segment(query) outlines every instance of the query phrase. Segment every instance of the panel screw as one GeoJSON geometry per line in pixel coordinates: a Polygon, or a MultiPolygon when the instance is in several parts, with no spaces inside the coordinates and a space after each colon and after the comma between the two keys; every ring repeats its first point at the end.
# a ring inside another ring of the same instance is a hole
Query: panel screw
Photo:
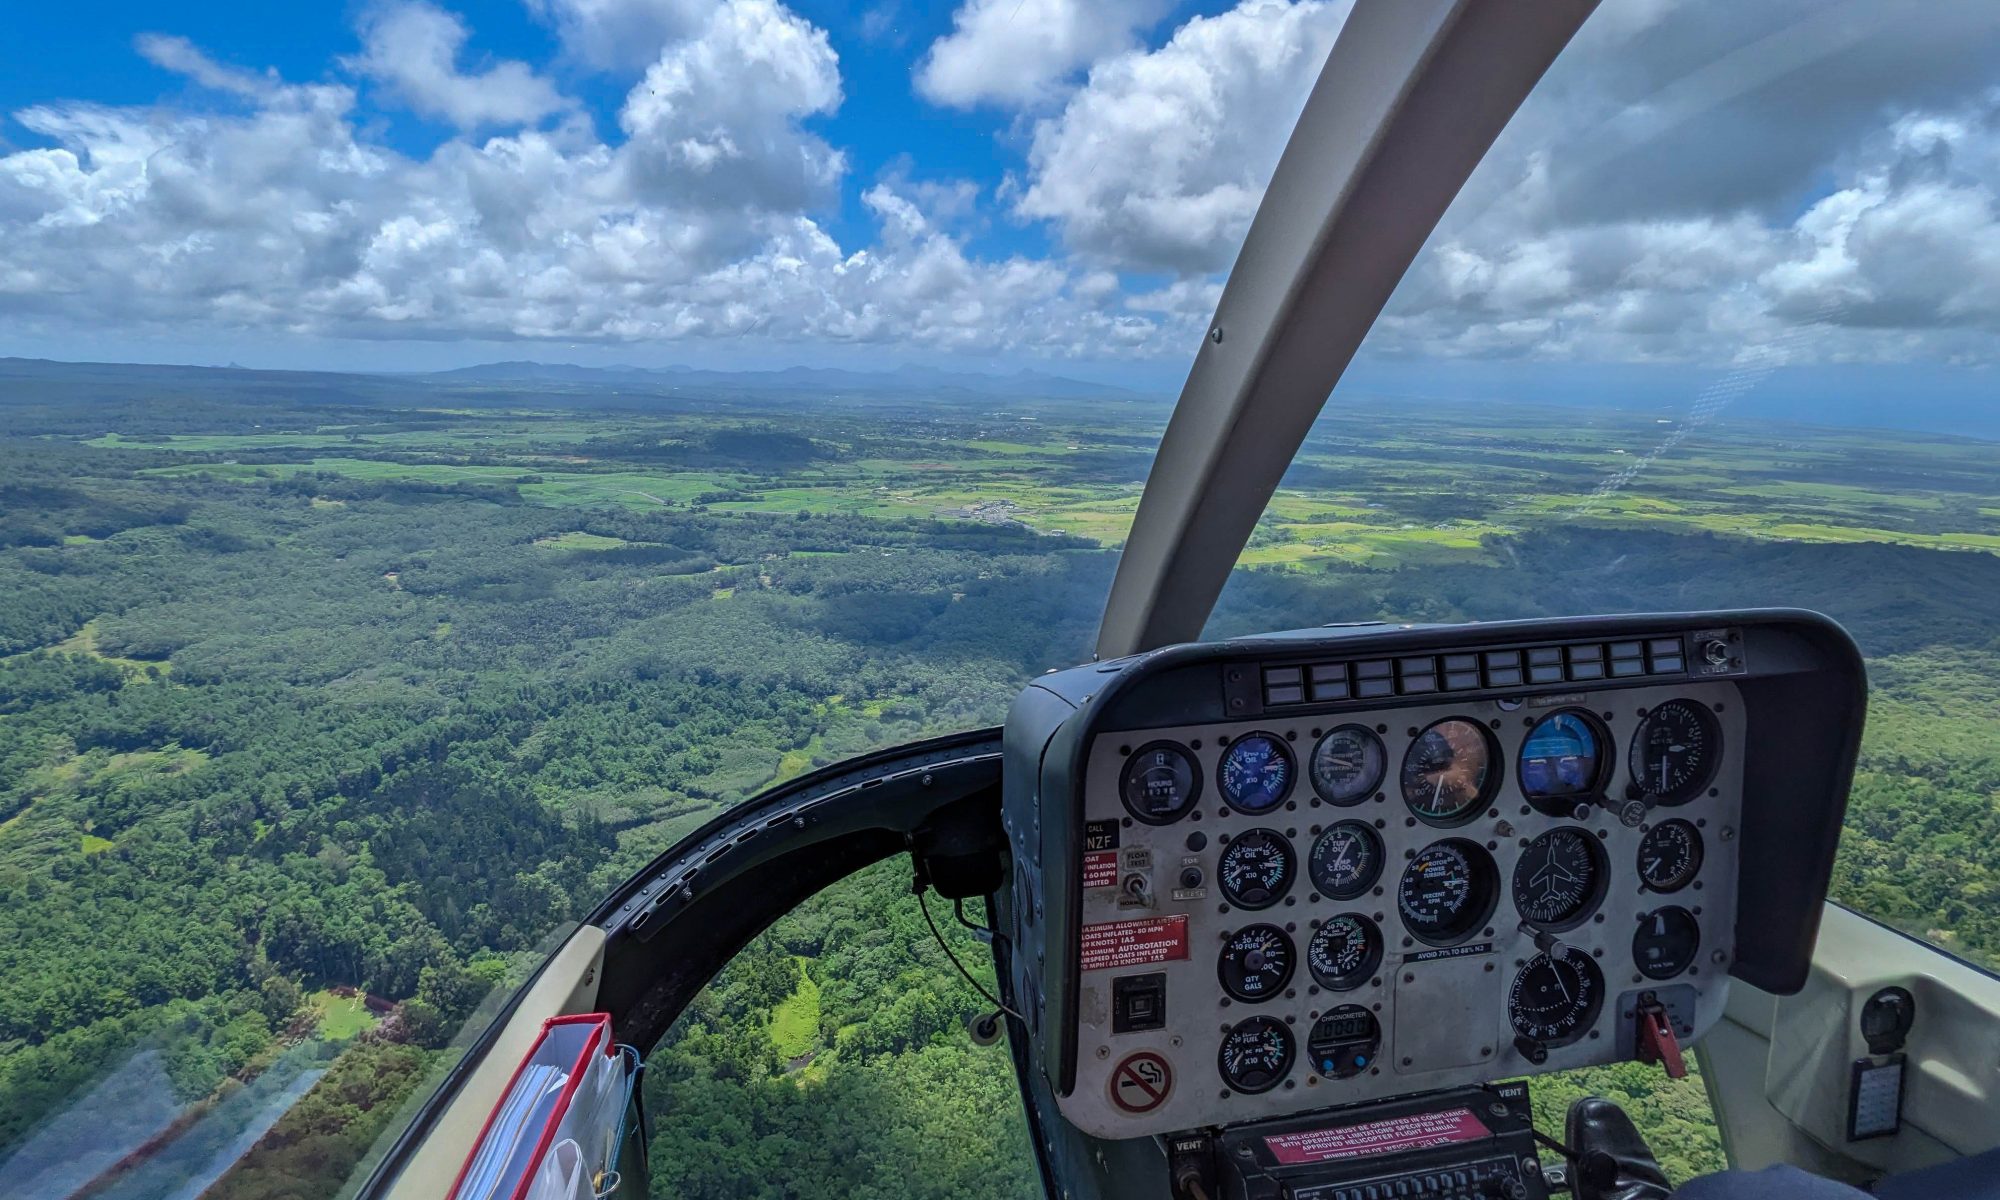
{"type": "Polygon", "coordinates": [[[1222,343],[1224,336],[1224,332],[1222,327],[1218,325],[1211,328],[1209,335],[1211,341],[1218,344],[1222,343]]]}

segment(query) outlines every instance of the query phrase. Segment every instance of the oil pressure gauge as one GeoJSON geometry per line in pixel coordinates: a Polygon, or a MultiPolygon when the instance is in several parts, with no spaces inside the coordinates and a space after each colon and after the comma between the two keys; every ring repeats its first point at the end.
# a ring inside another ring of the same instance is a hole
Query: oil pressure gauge
{"type": "Polygon", "coordinates": [[[1223,851],[1218,860],[1218,881],[1223,894],[1237,907],[1253,910],[1266,908],[1276,903],[1290,887],[1296,871],[1296,860],[1289,840],[1277,831],[1265,828],[1252,828],[1235,837],[1223,851]]]}

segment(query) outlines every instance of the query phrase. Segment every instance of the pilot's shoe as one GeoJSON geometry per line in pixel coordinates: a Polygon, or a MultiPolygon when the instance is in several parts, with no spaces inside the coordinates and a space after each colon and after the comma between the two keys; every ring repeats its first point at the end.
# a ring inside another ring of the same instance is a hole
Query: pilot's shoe
{"type": "Polygon", "coordinates": [[[1573,1200],[1667,1200],[1672,1190],[1648,1145],[1628,1117],[1615,1103],[1596,1096],[1575,1100],[1567,1111],[1566,1141],[1578,1157],[1572,1168],[1573,1200]]]}

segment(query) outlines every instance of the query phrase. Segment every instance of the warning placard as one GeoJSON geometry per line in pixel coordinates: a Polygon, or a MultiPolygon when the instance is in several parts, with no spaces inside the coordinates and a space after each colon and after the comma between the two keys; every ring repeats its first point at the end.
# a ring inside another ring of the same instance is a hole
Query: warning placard
{"type": "Polygon", "coordinates": [[[1092,851],[1084,855],[1082,884],[1084,888],[1108,887],[1117,885],[1119,874],[1118,850],[1092,851]]]}
{"type": "Polygon", "coordinates": [[[1189,958],[1188,917],[1183,914],[1085,925],[1082,931],[1080,961],[1081,969],[1086,971],[1146,965],[1189,958]]]}
{"type": "Polygon", "coordinates": [[[1266,1145],[1279,1164],[1291,1165],[1414,1150],[1490,1137],[1492,1132],[1467,1108],[1458,1108],[1439,1112],[1415,1114],[1352,1125],[1266,1136],[1266,1145]]]}
{"type": "Polygon", "coordinates": [[[1139,1052],[1126,1057],[1113,1071],[1110,1082],[1110,1092],[1113,1103],[1122,1110],[1134,1114],[1150,1112],[1165,1102],[1171,1092],[1172,1072],[1168,1062],[1157,1053],[1139,1052]]]}

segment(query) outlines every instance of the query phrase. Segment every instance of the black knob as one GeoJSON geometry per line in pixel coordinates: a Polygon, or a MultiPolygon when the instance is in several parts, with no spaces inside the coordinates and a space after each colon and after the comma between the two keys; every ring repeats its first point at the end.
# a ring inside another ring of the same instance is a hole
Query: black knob
{"type": "Polygon", "coordinates": [[[1203,874],[1199,867],[1191,866],[1183,869],[1180,876],[1180,884],[1183,889],[1198,889],[1203,883],[1203,874]]]}

